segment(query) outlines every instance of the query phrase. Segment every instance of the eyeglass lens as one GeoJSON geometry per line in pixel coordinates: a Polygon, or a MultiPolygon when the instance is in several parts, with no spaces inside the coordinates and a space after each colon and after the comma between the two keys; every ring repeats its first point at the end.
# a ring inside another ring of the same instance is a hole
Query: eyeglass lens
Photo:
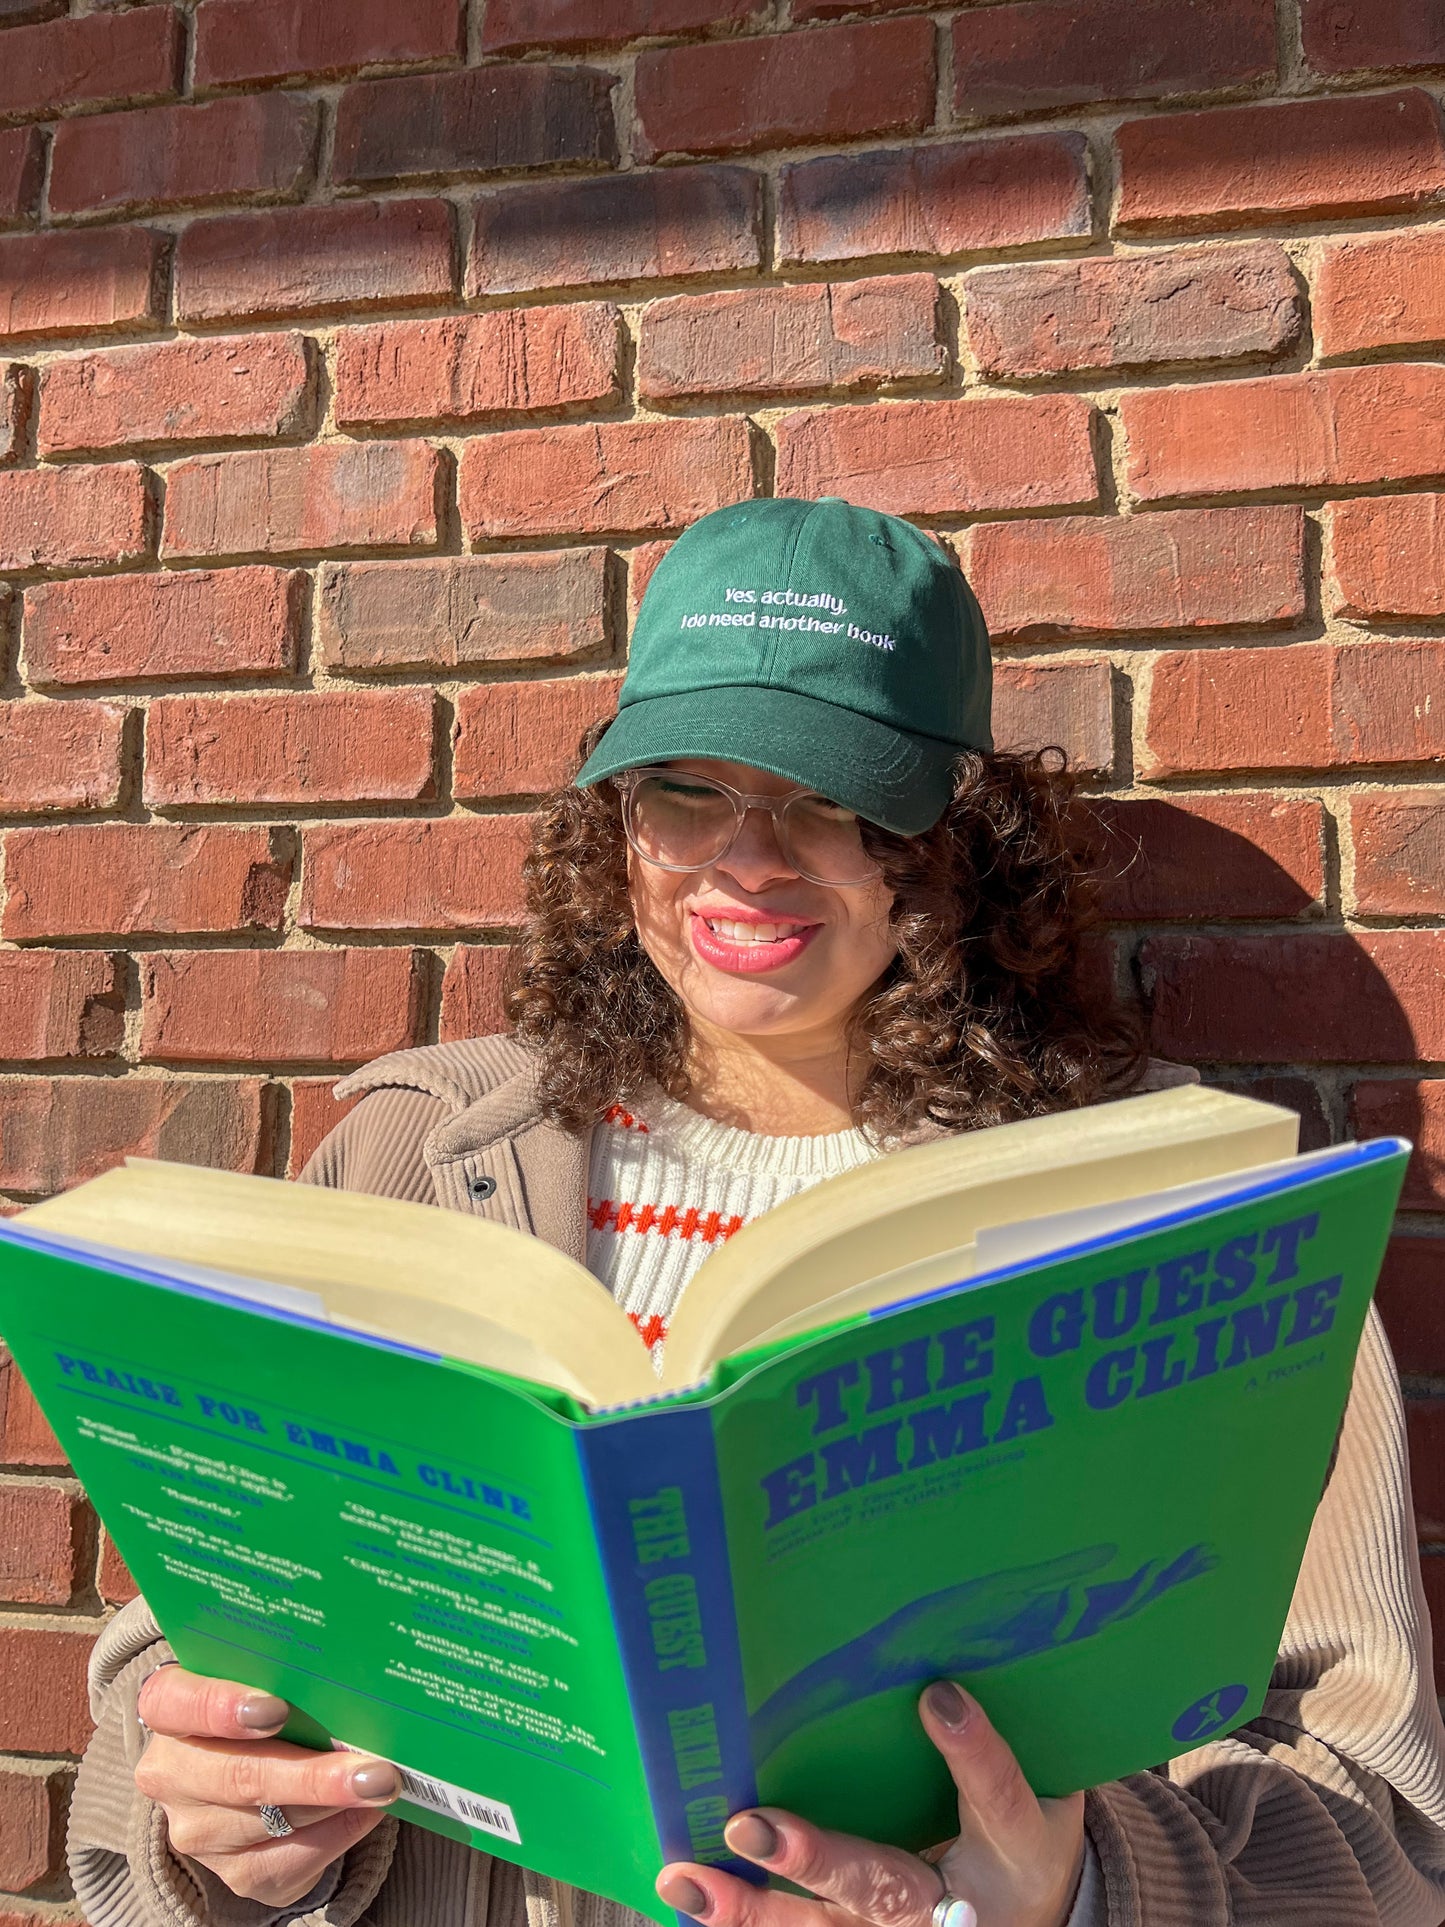
{"type": "MultiPolygon", "coordinates": [[[[702,869],[722,856],[740,828],[745,806],[703,777],[661,773],[638,778],[627,796],[627,829],[634,847],[645,860],[675,870],[702,869]]],[[[820,797],[802,792],[780,802],[773,815],[781,848],[792,867],[810,880],[835,885],[862,883],[878,873],[863,847],[857,815],[820,797]]]]}

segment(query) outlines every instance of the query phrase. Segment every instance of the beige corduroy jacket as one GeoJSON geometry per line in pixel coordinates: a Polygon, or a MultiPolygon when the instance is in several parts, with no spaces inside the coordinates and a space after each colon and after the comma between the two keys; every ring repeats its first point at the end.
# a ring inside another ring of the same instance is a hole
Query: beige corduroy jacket
{"type": "MultiPolygon", "coordinates": [[[[1434,1927],[1445,1920],[1445,1735],[1431,1685],[1429,1628],[1419,1578],[1398,1384],[1379,1324],[1371,1317],[1329,1482],[1317,1513],[1265,1710],[1249,1725],[1177,1760],[1090,1792],[1086,1808],[1091,1864],[1070,1927],[1434,1927]]],[[[70,1820],[70,1863],[79,1901],[95,1927],[354,1927],[642,1927],[641,1918],[389,1817],[300,1903],[281,1912],[234,1897],[209,1874],[170,1852],[162,1813],[136,1791],[132,1772],[145,1736],[135,1716],[140,1683],[168,1651],[142,1600],[114,1619],[98,1643],[90,1678],[97,1732],[80,1770],[70,1820]]],[[[342,1094],[367,1094],[306,1167],[305,1181],[441,1205],[530,1231],[582,1259],[588,1146],[541,1120],[526,1052],[500,1037],[408,1051],[381,1060],[341,1085],[342,1094]]],[[[1179,1081],[1160,1065],[1149,1084],[1179,1081]]],[[[1209,1440],[1196,1446],[1207,1477],[1209,1440]]]]}

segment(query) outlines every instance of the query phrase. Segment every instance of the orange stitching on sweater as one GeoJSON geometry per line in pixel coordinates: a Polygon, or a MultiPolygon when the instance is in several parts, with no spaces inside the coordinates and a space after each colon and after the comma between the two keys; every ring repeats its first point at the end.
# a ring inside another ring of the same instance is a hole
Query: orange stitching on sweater
{"type": "Polygon", "coordinates": [[[604,1122],[618,1125],[622,1128],[637,1131],[643,1134],[649,1134],[650,1128],[645,1122],[619,1104],[613,1104],[603,1115],[604,1122]]]}
{"type": "Polygon", "coordinates": [[[657,1314],[646,1316],[639,1312],[632,1312],[627,1315],[638,1331],[647,1347],[651,1349],[667,1335],[668,1320],[657,1314]]]}
{"type": "Polygon", "coordinates": [[[706,1244],[726,1242],[747,1222],[744,1217],[736,1214],[726,1219],[716,1210],[704,1213],[696,1207],[682,1207],[672,1204],[662,1207],[651,1203],[639,1206],[629,1201],[597,1200],[589,1198],[587,1205],[588,1223],[593,1231],[652,1233],[665,1237],[675,1235],[688,1242],[696,1237],[706,1244]]]}

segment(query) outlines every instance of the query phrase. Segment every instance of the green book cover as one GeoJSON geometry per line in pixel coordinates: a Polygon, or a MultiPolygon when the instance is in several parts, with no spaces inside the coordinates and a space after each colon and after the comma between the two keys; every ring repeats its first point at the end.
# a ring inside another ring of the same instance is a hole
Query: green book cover
{"type": "Polygon", "coordinates": [[[587,1412],[563,1394],[253,1301],[197,1274],[82,1247],[18,1223],[0,1225],[0,1329],[178,1655],[189,1668],[279,1693],[296,1707],[290,1738],[375,1751],[405,1769],[404,1817],[669,1922],[652,1882],[669,1858],[729,1865],[722,1821],[757,1799],[913,1849],[952,1833],[952,1787],[915,1714],[922,1684],[954,1675],[976,1692],[1041,1794],[1057,1794],[1151,1766],[1248,1719],[1260,1708],[1345,1400],[1409,1147],[1382,1140],[1239,1178],[1141,1224],[1111,1229],[1079,1213],[1066,1247],[1000,1264],[979,1278],[724,1361],[703,1386],[617,1411],[587,1412]]]}

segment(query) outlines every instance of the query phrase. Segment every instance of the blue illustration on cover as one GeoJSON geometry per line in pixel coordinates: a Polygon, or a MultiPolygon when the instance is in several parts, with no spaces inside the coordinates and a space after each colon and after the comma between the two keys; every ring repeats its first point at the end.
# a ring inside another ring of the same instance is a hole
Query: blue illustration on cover
{"type": "Polygon", "coordinates": [[[1176,1720],[1171,1730],[1175,1739],[1187,1744],[1195,1744],[1226,1728],[1245,1703],[1249,1690],[1246,1684],[1234,1683],[1216,1689],[1193,1702],[1176,1720]]]}

